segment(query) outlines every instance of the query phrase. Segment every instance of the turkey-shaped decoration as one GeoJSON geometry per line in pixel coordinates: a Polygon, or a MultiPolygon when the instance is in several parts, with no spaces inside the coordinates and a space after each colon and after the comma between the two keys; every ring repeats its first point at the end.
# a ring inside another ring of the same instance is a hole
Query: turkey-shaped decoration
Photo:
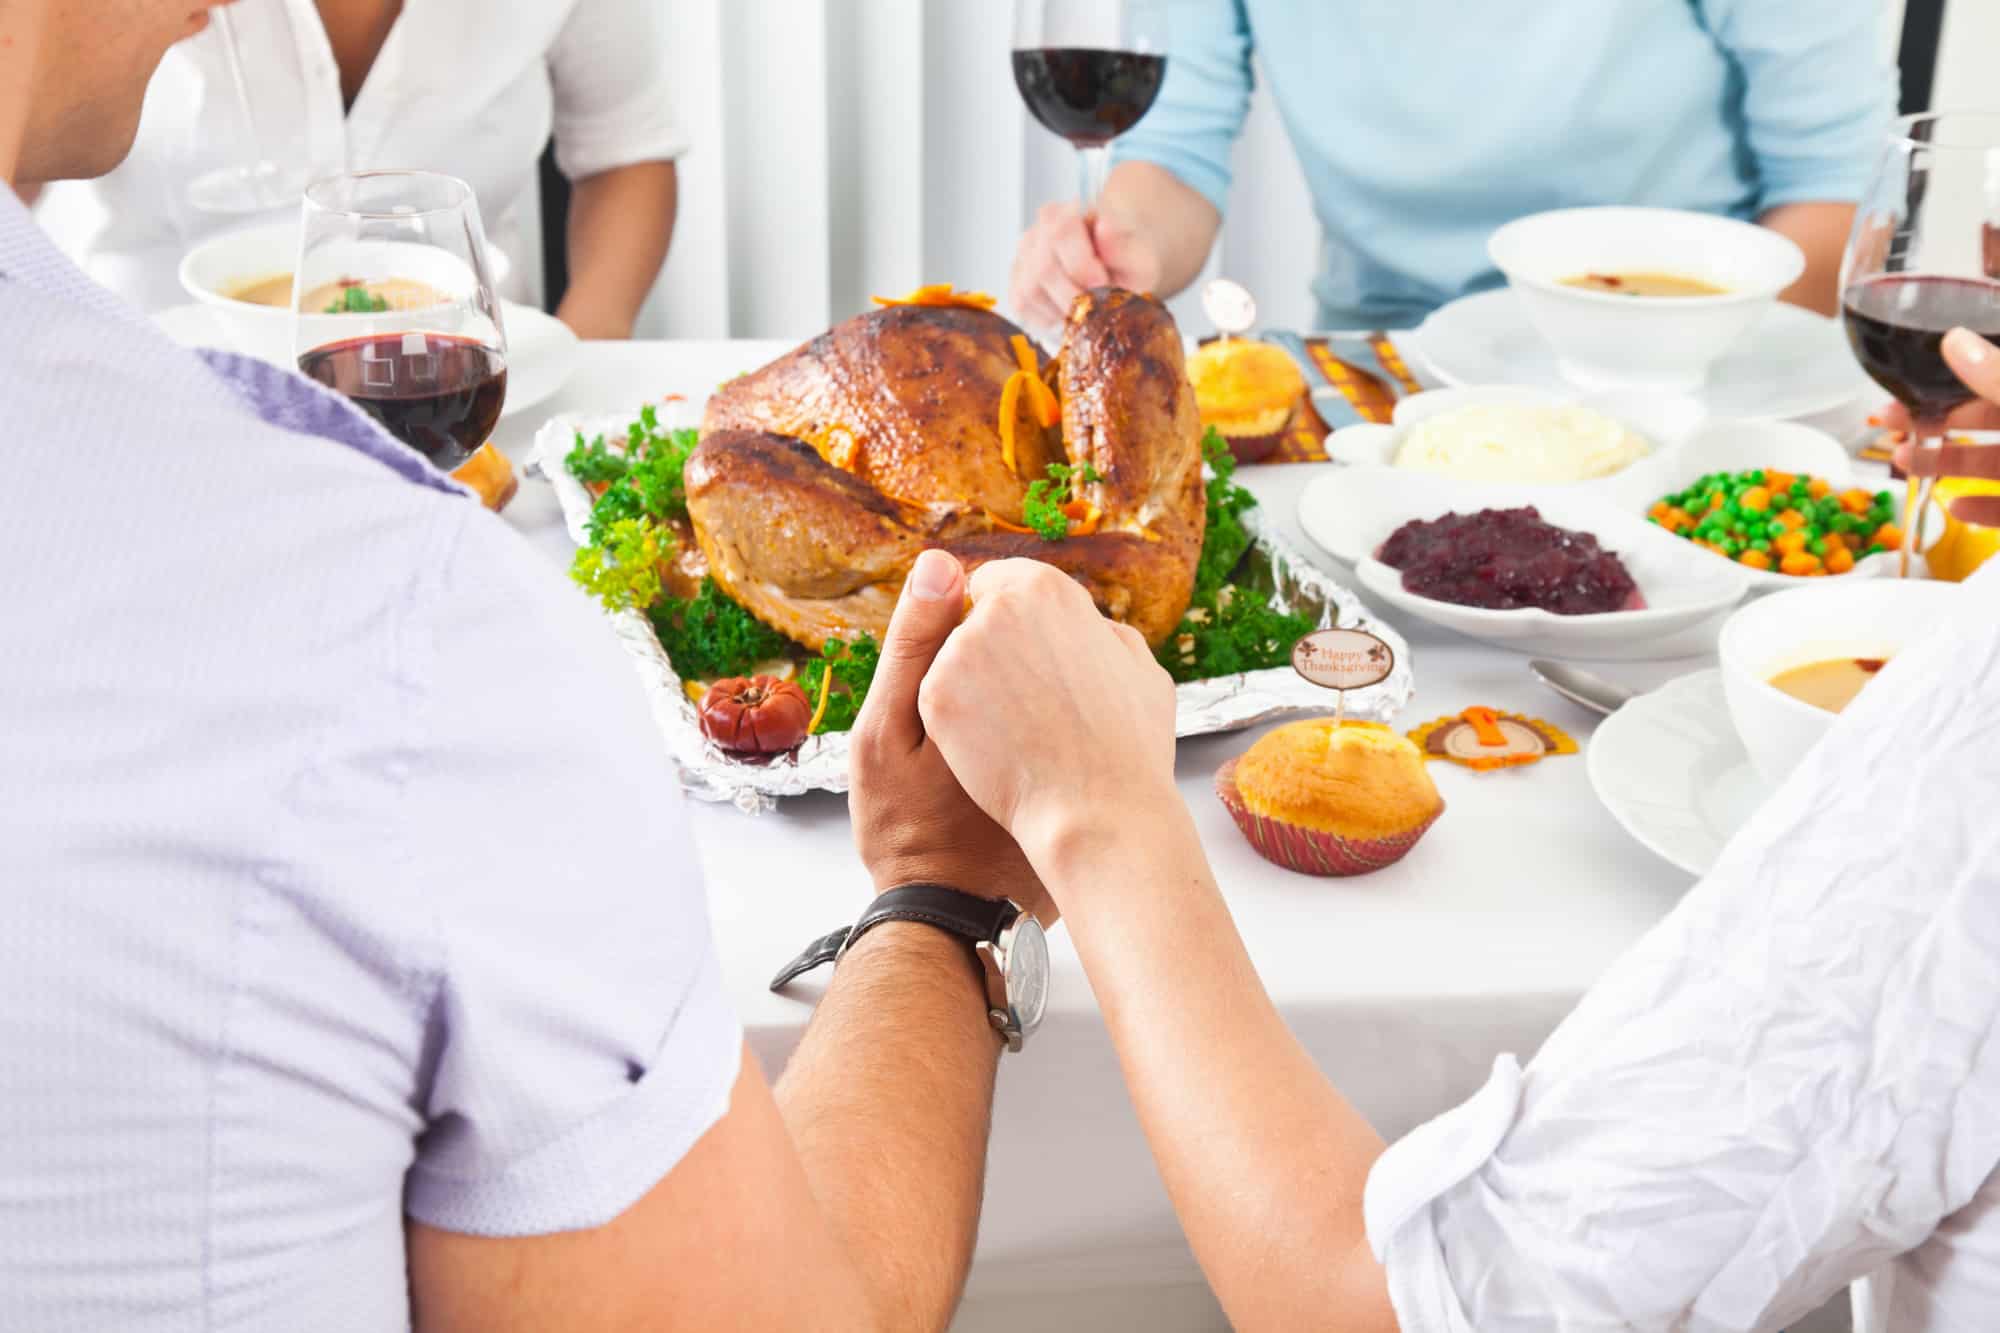
{"type": "Polygon", "coordinates": [[[1199,421],[1176,324],[1159,301],[1116,288],[1080,294],[1069,310],[1060,355],[1052,363],[1011,323],[987,309],[951,304],[892,304],[846,321],[766,366],[724,385],[708,403],[701,442],[685,469],[689,514],[709,571],[727,594],[788,637],[817,650],[827,639],[882,638],[909,567],[924,548],[943,547],[970,567],[1009,556],[1042,559],[1077,578],[1107,615],[1131,625],[1158,647],[1186,611],[1204,533],[1205,503],[1199,421]],[[1053,542],[1029,529],[1028,490],[1054,463],[1074,466],[1066,536],[1053,542]]]}

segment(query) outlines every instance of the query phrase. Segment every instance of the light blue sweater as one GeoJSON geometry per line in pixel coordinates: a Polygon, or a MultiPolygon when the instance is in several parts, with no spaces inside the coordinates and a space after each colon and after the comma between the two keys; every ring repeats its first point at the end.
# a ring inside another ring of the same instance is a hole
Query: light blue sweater
{"type": "Polygon", "coordinates": [[[1158,103],[1119,145],[1118,157],[1156,161],[1223,209],[1230,182],[1230,151],[1249,104],[1253,48],[1304,169],[1326,239],[1316,284],[1322,328],[1407,326],[1449,299],[1499,282],[1485,255],[1485,238],[1502,222],[1541,210],[1589,204],[1654,204],[1753,218],[1783,202],[1859,199],[1893,112],[1895,79],[1882,50],[1879,0],[1151,0],[1168,18],[1168,74],[1158,103]]]}

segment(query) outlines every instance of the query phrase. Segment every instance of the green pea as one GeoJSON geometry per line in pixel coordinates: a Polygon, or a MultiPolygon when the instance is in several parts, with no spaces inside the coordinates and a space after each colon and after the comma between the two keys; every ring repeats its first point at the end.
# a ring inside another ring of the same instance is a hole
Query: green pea
{"type": "Polygon", "coordinates": [[[1807,550],[1817,556],[1825,556],[1829,545],[1824,538],[1814,537],[1807,544],[1807,550]]]}
{"type": "Polygon", "coordinates": [[[1761,485],[1765,483],[1766,475],[1765,471],[1760,469],[1748,471],[1742,475],[1750,485],[1761,485]]]}
{"type": "Polygon", "coordinates": [[[1872,543],[1865,548],[1864,552],[1864,556],[1870,556],[1885,552],[1887,547],[1879,543],[1872,543]]]}
{"type": "Polygon", "coordinates": [[[1758,538],[1750,542],[1750,549],[1767,553],[1772,549],[1772,544],[1769,540],[1762,538],[1758,538]]]}

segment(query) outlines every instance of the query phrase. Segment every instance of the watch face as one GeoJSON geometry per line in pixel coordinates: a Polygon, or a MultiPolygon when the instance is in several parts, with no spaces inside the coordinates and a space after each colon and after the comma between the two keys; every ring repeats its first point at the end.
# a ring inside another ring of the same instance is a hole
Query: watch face
{"type": "Polygon", "coordinates": [[[1009,1002],[1023,1037],[1032,1034],[1042,1021],[1047,1002],[1049,979],[1049,960],[1045,933],[1034,916],[1023,914],[1008,931],[1005,974],[1009,1002]]]}

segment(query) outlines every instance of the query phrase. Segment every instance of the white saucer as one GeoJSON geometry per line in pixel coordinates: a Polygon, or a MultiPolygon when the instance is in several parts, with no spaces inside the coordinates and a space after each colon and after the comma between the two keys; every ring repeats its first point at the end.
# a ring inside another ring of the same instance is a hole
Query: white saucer
{"type": "Polygon", "coordinates": [[[1626,704],[1599,725],[1585,748],[1588,777],[1600,801],[1626,831],[1649,850],[1697,877],[1710,871],[1729,838],[1751,817],[1770,789],[1757,775],[1730,719],[1719,670],[1704,670],[1681,677],[1626,704]]]}
{"type": "MultiPolygon", "coordinates": [[[[1711,418],[1792,419],[1838,408],[1871,391],[1880,396],[1855,363],[1839,322],[1780,302],[1715,365],[1699,397],[1711,418]]],[[[1515,292],[1502,288],[1459,299],[1432,313],[1416,332],[1413,344],[1434,375],[1448,386],[1512,384],[1571,394],[1577,391],[1559,373],[1554,352],[1528,322],[1515,292]]]]}
{"type": "MultiPolygon", "coordinates": [[[[503,301],[503,316],[509,344],[507,397],[502,412],[503,419],[541,403],[559,391],[573,373],[579,356],[579,340],[564,323],[533,307],[503,301]]],[[[237,352],[244,351],[232,338],[225,321],[208,306],[191,303],[156,312],[154,323],[182,346],[237,352]]]]}

